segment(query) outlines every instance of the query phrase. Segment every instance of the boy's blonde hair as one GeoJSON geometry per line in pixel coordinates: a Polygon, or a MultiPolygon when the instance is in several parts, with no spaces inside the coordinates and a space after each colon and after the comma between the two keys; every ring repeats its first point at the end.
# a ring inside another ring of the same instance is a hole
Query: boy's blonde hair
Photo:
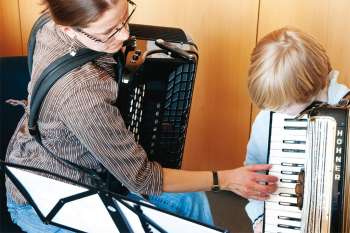
{"type": "Polygon", "coordinates": [[[275,111],[284,108],[293,103],[298,103],[302,104],[312,102],[318,93],[326,87],[327,80],[327,76],[332,70],[329,59],[323,46],[310,34],[298,28],[292,26],[288,26],[272,32],[265,36],[258,42],[251,55],[251,62],[248,71],[248,77],[247,81],[249,96],[253,104],[260,109],[275,111]]]}

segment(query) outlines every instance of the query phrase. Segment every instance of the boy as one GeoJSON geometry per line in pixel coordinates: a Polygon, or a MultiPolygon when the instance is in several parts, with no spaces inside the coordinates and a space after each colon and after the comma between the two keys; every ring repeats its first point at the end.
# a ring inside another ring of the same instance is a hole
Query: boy
{"type": "MultiPolygon", "coordinates": [[[[251,62],[248,71],[247,85],[250,99],[255,106],[262,110],[258,115],[253,125],[250,140],[248,144],[245,165],[254,164],[262,164],[267,162],[270,111],[286,114],[294,116],[303,110],[314,101],[319,101],[326,102],[331,105],[335,106],[349,90],[346,86],[337,83],[338,71],[332,71],[329,59],[324,48],[312,35],[298,28],[292,26],[288,26],[272,32],[267,35],[260,40],[254,49],[251,55],[251,62]]],[[[253,224],[254,233],[262,232],[264,211],[264,202],[254,200],[250,200],[246,207],[246,211],[253,224]]]]}

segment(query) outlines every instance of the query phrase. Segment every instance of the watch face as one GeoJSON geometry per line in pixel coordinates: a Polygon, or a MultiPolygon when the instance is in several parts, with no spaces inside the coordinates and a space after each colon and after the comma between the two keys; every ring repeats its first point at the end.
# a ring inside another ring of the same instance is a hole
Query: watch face
{"type": "Polygon", "coordinates": [[[220,187],[217,185],[213,185],[211,189],[213,192],[217,192],[220,191],[220,187]]]}

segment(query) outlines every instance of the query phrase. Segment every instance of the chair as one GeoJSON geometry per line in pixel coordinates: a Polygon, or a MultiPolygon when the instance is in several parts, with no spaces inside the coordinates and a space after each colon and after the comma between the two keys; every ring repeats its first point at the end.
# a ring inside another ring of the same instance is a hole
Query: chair
{"type": "MultiPolygon", "coordinates": [[[[1,134],[0,139],[0,145],[1,149],[0,152],[1,160],[5,159],[6,152],[8,144],[20,119],[24,115],[24,110],[22,106],[13,106],[4,102],[9,99],[14,99],[18,100],[27,99],[28,92],[27,91],[27,86],[30,79],[28,68],[27,59],[26,55],[19,57],[8,57],[0,58],[0,90],[1,95],[0,100],[1,104],[0,129],[1,134]]],[[[7,204],[5,185],[5,178],[4,173],[2,170],[0,176],[0,194],[1,192],[0,206],[1,210],[0,215],[0,232],[22,232],[20,228],[11,221],[10,215],[7,209],[7,204]]]]}

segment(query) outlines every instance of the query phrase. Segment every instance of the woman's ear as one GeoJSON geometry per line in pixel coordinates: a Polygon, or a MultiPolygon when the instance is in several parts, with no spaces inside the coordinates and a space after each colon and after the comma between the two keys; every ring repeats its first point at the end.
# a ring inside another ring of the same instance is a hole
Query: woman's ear
{"type": "Polygon", "coordinates": [[[76,31],[71,28],[70,26],[66,26],[58,25],[58,29],[67,34],[69,37],[74,38],[76,35],[76,31]]]}

